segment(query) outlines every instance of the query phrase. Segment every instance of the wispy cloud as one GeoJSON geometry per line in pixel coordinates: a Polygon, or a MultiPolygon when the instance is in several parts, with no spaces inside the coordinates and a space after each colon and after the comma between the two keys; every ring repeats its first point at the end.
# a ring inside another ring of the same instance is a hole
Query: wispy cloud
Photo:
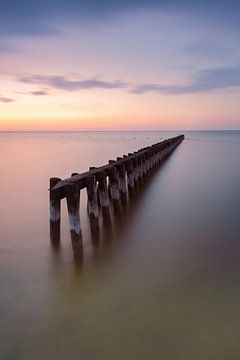
{"type": "Polygon", "coordinates": [[[18,81],[29,84],[39,84],[52,87],[53,88],[59,89],[67,91],[74,91],[86,89],[118,89],[127,87],[128,84],[124,82],[118,80],[111,82],[104,81],[93,78],[85,80],[70,80],[62,76],[49,76],[36,75],[29,77],[22,77],[18,79],[18,81]]]}
{"type": "Polygon", "coordinates": [[[149,92],[153,92],[167,94],[186,94],[204,92],[212,90],[224,89],[226,88],[240,86],[240,67],[235,68],[223,68],[203,70],[193,74],[192,78],[189,84],[177,85],[170,85],[147,83],[141,84],[131,89],[130,92],[134,94],[143,94],[149,92]]]}
{"type": "MultiPolygon", "coordinates": [[[[231,87],[236,87],[240,86],[240,67],[235,68],[220,68],[204,70],[192,74],[189,83],[177,85],[168,85],[160,83],[144,83],[135,86],[127,82],[120,81],[118,80],[110,82],[99,80],[95,78],[91,78],[86,80],[70,80],[63,76],[51,76],[37,75],[21,77],[17,79],[17,80],[26,84],[30,84],[47,86],[49,88],[67,91],[76,91],[92,89],[106,89],[110,90],[115,89],[125,89],[129,92],[136,95],[151,92],[173,95],[182,94],[200,93],[214,90],[225,89],[231,87]]],[[[37,96],[50,95],[52,94],[47,90],[39,90],[30,92],[30,94],[37,96]]]]}
{"type": "Polygon", "coordinates": [[[14,99],[2,96],[0,96],[0,103],[11,103],[15,101],[14,99]]]}
{"type": "Polygon", "coordinates": [[[30,92],[31,95],[38,96],[43,96],[50,95],[50,93],[44,90],[36,90],[38,91],[34,91],[30,92]]]}

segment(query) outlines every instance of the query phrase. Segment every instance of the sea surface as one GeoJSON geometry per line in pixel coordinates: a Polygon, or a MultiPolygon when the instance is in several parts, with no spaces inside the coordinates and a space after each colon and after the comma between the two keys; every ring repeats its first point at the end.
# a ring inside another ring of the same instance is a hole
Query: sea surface
{"type": "Polygon", "coordinates": [[[240,132],[235,131],[155,132],[0,132],[0,358],[12,360],[45,359],[118,360],[240,360],[240,132]],[[82,262],[73,259],[65,200],[62,201],[61,246],[53,246],[49,236],[49,177],[67,178],[73,172],[83,172],[90,166],[100,166],[119,156],[182,133],[187,137],[157,171],[130,200],[121,216],[114,216],[111,226],[101,228],[100,240],[96,243],[92,238],[86,208],[86,193],[81,191],[81,218],[84,249],[82,262]]]}

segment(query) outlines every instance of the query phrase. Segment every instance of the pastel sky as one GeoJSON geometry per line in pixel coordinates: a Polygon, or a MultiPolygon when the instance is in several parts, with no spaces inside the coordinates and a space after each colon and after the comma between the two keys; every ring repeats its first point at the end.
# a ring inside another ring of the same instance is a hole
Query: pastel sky
{"type": "Polygon", "coordinates": [[[232,0],[207,1],[173,0],[47,0],[35,1],[29,0],[0,1],[0,130],[112,130],[195,129],[240,129],[240,2],[232,0]]]}

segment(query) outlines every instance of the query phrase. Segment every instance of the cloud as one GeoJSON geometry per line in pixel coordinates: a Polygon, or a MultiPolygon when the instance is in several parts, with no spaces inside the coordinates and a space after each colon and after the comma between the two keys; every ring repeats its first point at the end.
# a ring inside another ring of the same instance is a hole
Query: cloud
{"type": "Polygon", "coordinates": [[[149,83],[141,84],[137,86],[130,90],[131,93],[136,94],[143,94],[149,92],[153,92],[167,94],[186,94],[204,92],[212,90],[224,89],[226,88],[240,86],[240,67],[235,68],[226,68],[210,69],[197,72],[192,77],[190,84],[178,85],[173,85],[155,84],[149,83]]]}
{"type": "Polygon", "coordinates": [[[36,90],[38,91],[34,91],[30,92],[31,95],[38,96],[42,96],[49,95],[51,94],[44,90],[36,90]]]}
{"type": "Polygon", "coordinates": [[[14,99],[1,96],[0,97],[0,103],[11,103],[15,101],[14,99]]]}
{"type": "MultiPolygon", "coordinates": [[[[118,81],[108,82],[92,78],[85,80],[70,80],[62,76],[55,76],[35,75],[27,77],[21,77],[16,80],[28,84],[43,85],[60,90],[69,91],[75,91],[93,89],[106,89],[110,90],[115,89],[126,89],[131,93],[136,95],[151,92],[173,95],[187,94],[205,92],[213,90],[224,89],[231,87],[236,87],[240,86],[240,67],[234,68],[220,68],[203,70],[195,73],[192,75],[189,83],[177,85],[169,85],[158,83],[145,83],[134,86],[127,82],[118,81]]],[[[48,95],[52,95],[47,91],[45,90],[31,91],[30,94],[37,96],[48,95]]]]}
{"type": "Polygon", "coordinates": [[[39,84],[67,91],[74,91],[86,89],[114,89],[125,88],[128,84],[124,82],[118,81],[108,82],[100,80],[93,78],[85,80],[69,80],[62,76],[50,76],[34,75],[30,77],[23,77],[18,79],[18,81],[29,84],[39,84]]]}
{"type": "Polygon", "coordinates": [[[112,19],[114,15],[140,9],[168,10],[179,13],[200,17],[203,21],[207,21],[212,25],[216,23],[222,26],[240,27],[239,17],[240,3],[235,0],[219,0],[217,3],[206,0],[199,1],[185,0],[127,0],[90,0],[86,1],[82,0],[44,0],[40,1],[26,0],[13,0],[9,1],[1,1],[0,22],[0,32],[1,36],[8,34],[23,35],[27,34],[31,35],[48,34],[54,32],[55,22],[59,22],[61,26],[61,19],[67,18],[71,23],[73,19],[80,23],[88,23],[91,21],[106,21],[106,18],[112,19]]]}

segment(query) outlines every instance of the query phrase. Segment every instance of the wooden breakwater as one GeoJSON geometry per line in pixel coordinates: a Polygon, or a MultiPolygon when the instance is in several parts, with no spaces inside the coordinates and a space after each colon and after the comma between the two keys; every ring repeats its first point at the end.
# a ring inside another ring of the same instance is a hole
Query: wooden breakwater
{"type": "Polygon", "coordinates": [[[109,160],[109,164],[96,168],[91,166],[88,171],[80,174],[74,173],[68,178],[63,180],[55,177],[50,179],[50,234],[52,240],[57,241],[60,239],[61,201],[66,197],[73,251],[75,255],[82,252],[82,239],[80,215],[80,194],[82,189],[86,188],[88,201],[87,208],[92,231],[98,231],[100,213],[106,220],[110,215],[110,203],[117,208],[122,202],[126,201],[127,195],[135,192],[147,177],[150,174],[158,168],[162,162],[184,139],[184,134],[141,149],[136,152],[116,158],[117,160],[109,160]]]}

